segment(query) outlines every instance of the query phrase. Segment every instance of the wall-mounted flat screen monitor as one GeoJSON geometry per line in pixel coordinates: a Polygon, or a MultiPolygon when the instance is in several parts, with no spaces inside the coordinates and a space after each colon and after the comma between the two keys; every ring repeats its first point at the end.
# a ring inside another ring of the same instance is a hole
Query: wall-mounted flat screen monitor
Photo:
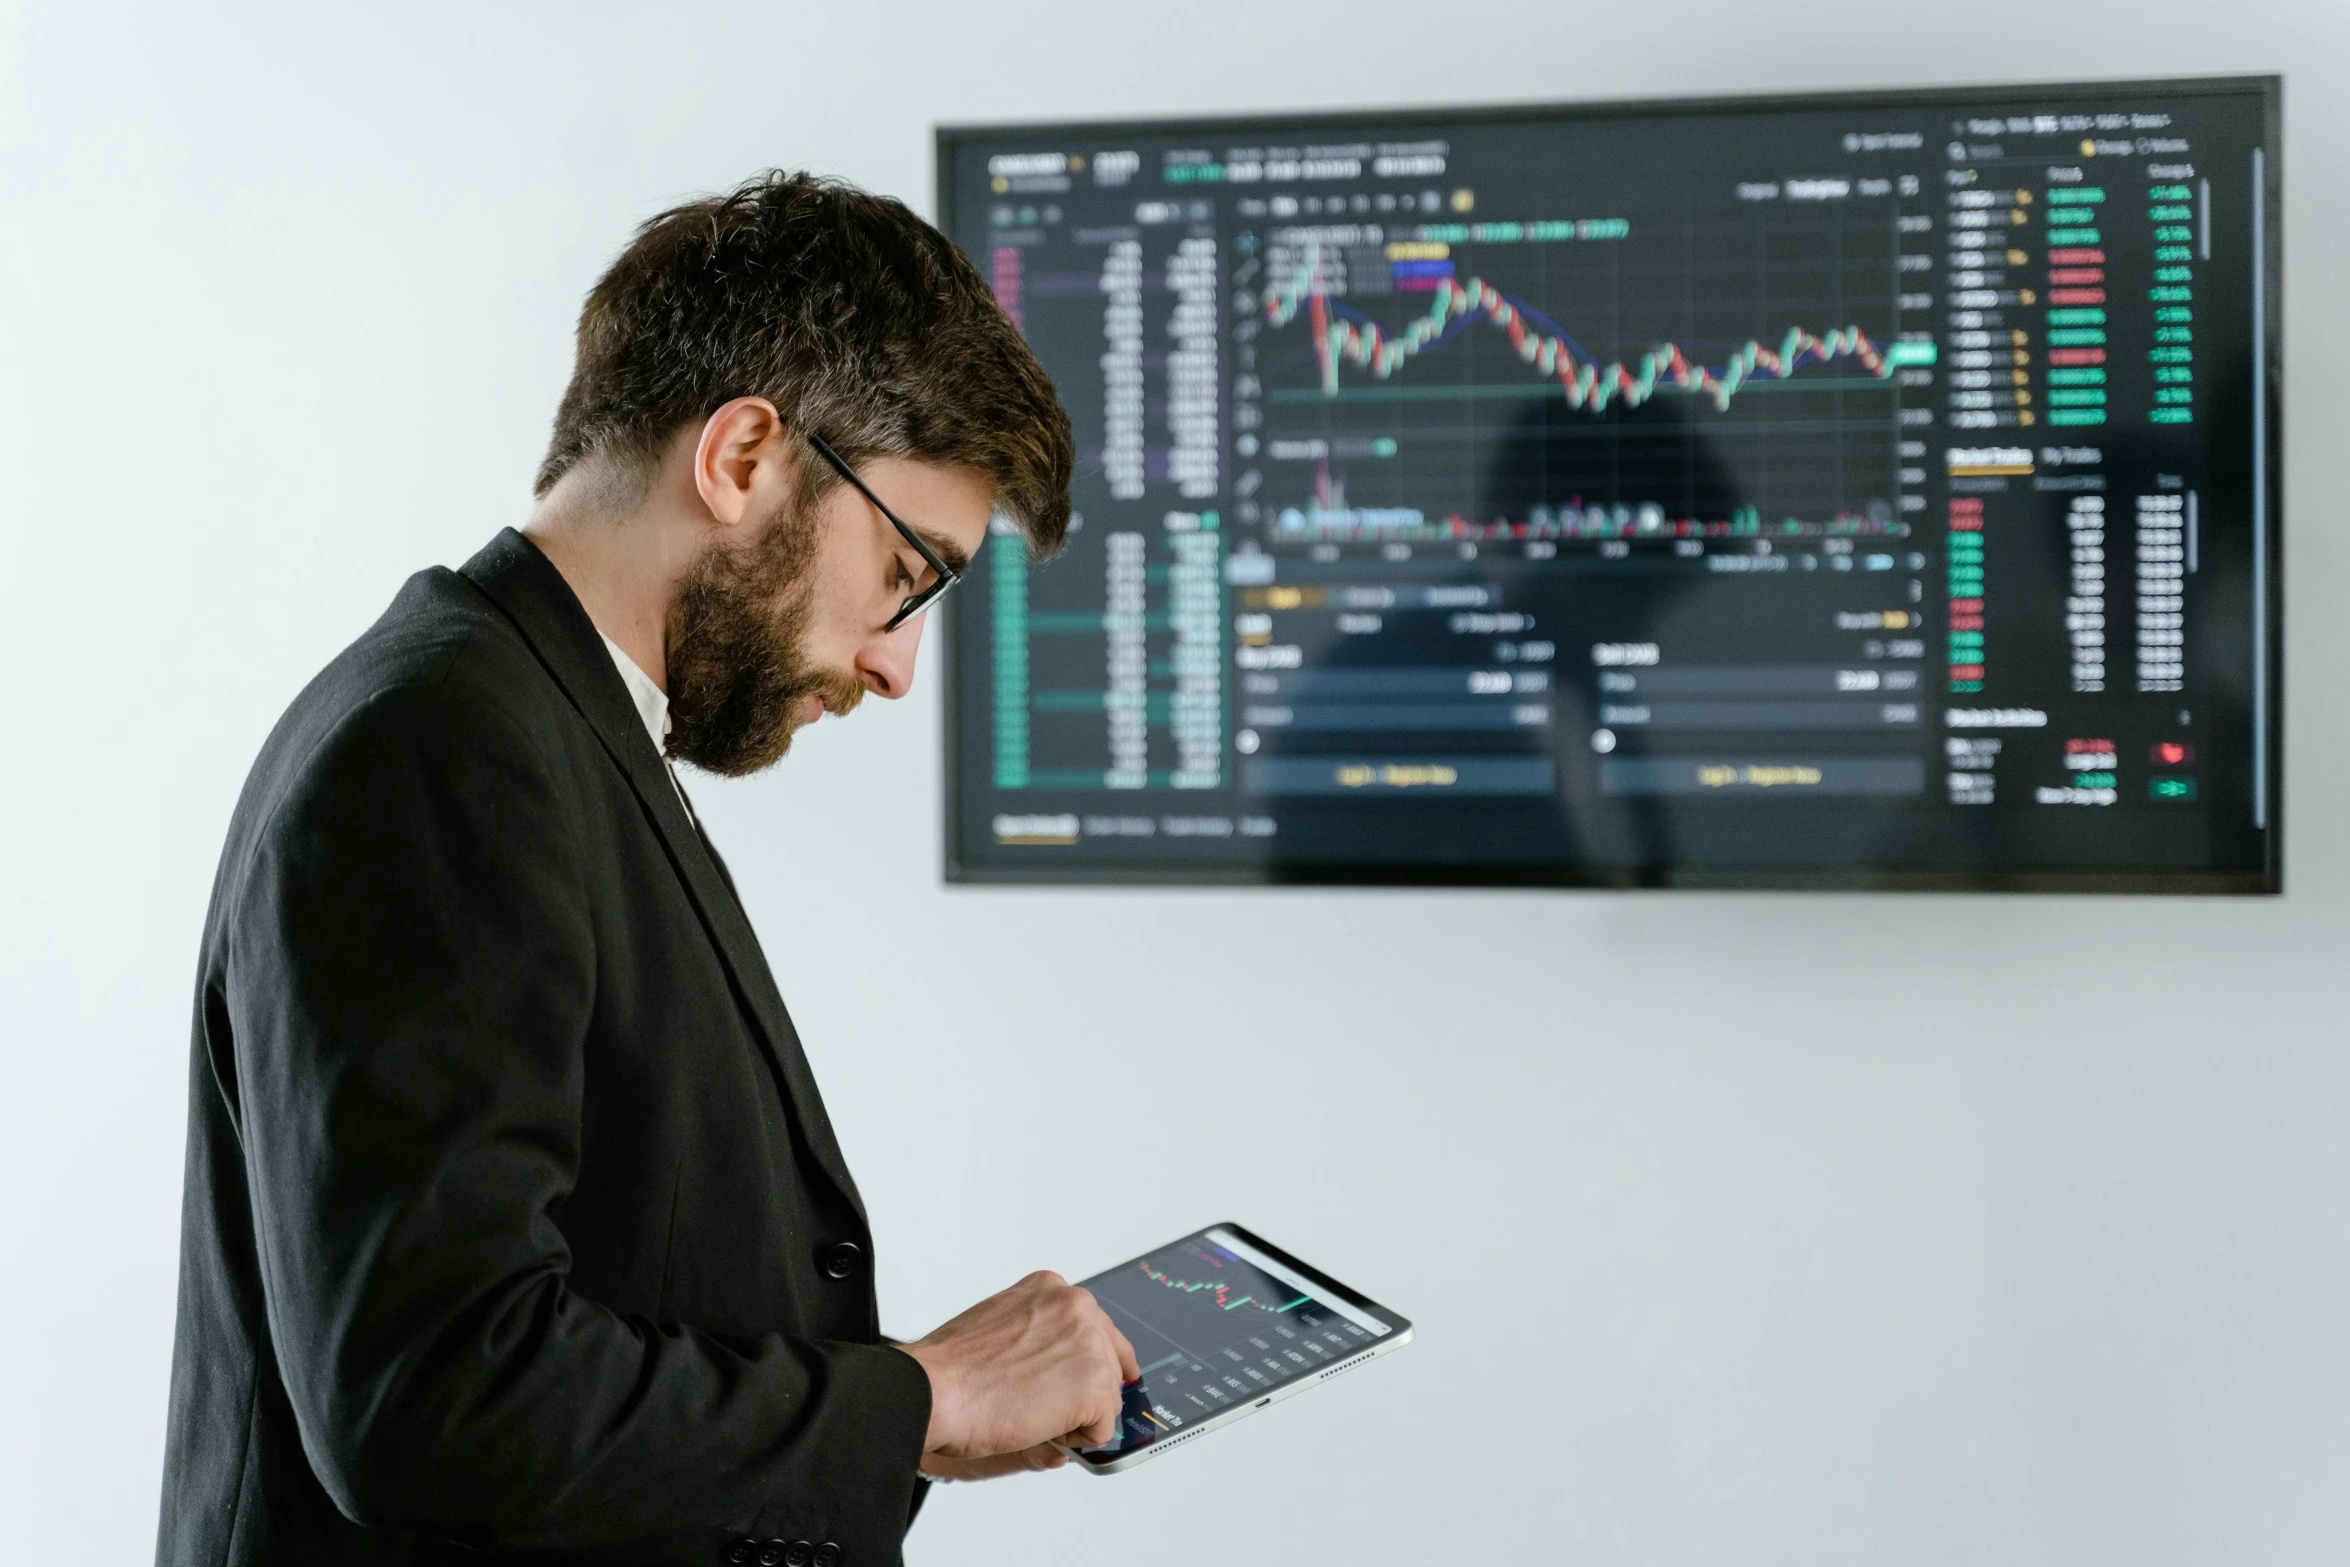
{"type": "Polygon", "coordinates": [[[1069,547],[1041,566],[1000,531],[948,601],[948,875],[961,881],[1503,883],[2274,891],[2279,865],[2278,81],[2266,78],[1991,87],[1846,96],[943,129],[938,213],[1057,382],[1079,446],[1069,547]]]}

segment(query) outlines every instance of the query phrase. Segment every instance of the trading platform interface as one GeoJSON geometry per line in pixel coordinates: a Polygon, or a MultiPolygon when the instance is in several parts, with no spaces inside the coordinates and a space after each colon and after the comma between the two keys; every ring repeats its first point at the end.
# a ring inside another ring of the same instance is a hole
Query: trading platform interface
{"type": "Polygon", "coordinates": [[[1210,1229],[1084,1283],[1136,1350],[1141,1376],[1127,1391],[1120,1439],[1095,1453],[1126,1452],[1174,1436],[1185,1427],[1229,1410],[1245,1407],[1304,1377],[1318,1377],[1392,1334],[1394,1325],[1310,1281],[1226,1230],[1210,1229]]]}
{"type": "Polygon", "coordinates": [[[1825,881],[2257,888],[2274,885],[2273,83],[1993,90],[1842,103],[942,133],[942,216],[1060,386],[1080,446],[1071,547],[1041,568],[999,531],[954,610],[950,867],[958,877],[1825,881]]]}

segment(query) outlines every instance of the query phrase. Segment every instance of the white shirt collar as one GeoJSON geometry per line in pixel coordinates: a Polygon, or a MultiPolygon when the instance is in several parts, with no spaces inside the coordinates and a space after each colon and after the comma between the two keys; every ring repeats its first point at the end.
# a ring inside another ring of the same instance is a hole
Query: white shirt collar
{"type": "Polygon", "coordinates": [[[625,684],[657,752],[666,756],[668,735],[670,730],[669,702],[665,693],[612,638],[599,632],[625,684]]]}

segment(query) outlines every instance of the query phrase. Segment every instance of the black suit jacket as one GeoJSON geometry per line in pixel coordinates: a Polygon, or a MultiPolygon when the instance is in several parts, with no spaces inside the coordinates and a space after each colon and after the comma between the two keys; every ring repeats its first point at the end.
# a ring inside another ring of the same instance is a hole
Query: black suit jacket
{"type": "Polygon", "coordinates": [[[377,623],[303,691],[266,743],[234,814],[204,933],[194,1031],[180,1291],[158,1558],[172,1567],[579,1561],[716,1566],[802,1541],[842,1567],[894,1564],[915,1503],[930,1391],[921,1367],[878,1337],[867,1221],[789,1017],[725,872],[687,814],[591,620],[545,557],[510,530],[461,570],[418,574],[377,623]]]}

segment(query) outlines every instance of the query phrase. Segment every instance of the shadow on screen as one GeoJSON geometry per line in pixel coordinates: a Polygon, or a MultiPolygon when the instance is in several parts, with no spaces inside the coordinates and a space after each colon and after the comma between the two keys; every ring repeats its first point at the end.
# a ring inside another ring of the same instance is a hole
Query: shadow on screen
{"type": "MultiPolygon", "coordinates": [[[[1616,405],[1597,415],[1571,408],[1562,397],[1545,398],[1494,441],[1480,496],[1490,517],[1517,520],[1572,510],[1662,514],[1662,527],[1632,536],[1632,554],[1613,566],[1558,573],[1545,592],[1545,629],[1557,646],[1550,731],[1561,784],[1557,805],[1573,855],[1593,867],[1629,870],[1650,881],[1685,859],[1720,860],[1719,841],[1691,841],[1724,802],[1602,787],[1608,757],[1637,758],[1662,750],[1648,733],[1605,722],[1593,644],[1655,642],[1668,650],[1710,647],[1696,656],[1710,662],[1754,652],[1724,648],[1724,620],[1737,616],[1739,595],[1762,588],[1759,582],[1700,573],[1670,558],[1674,522],[1722,520],[1767,498],[1760,474],[1744,472],[1738,455],[1761,445],[1705,428],[1712,409],[1682,394],[1661,393],[1636,406],[1616,405]]],[[[1875,812],[1847,812],[1838,830],[1848,853],[1864,852],[1875,812]]],[[[1671,749],[1685,752],[1707,738],[1692,734],[1671,749]]],[[[1753,750],[1751,739],[1723,737],[1753,750]]]]}

